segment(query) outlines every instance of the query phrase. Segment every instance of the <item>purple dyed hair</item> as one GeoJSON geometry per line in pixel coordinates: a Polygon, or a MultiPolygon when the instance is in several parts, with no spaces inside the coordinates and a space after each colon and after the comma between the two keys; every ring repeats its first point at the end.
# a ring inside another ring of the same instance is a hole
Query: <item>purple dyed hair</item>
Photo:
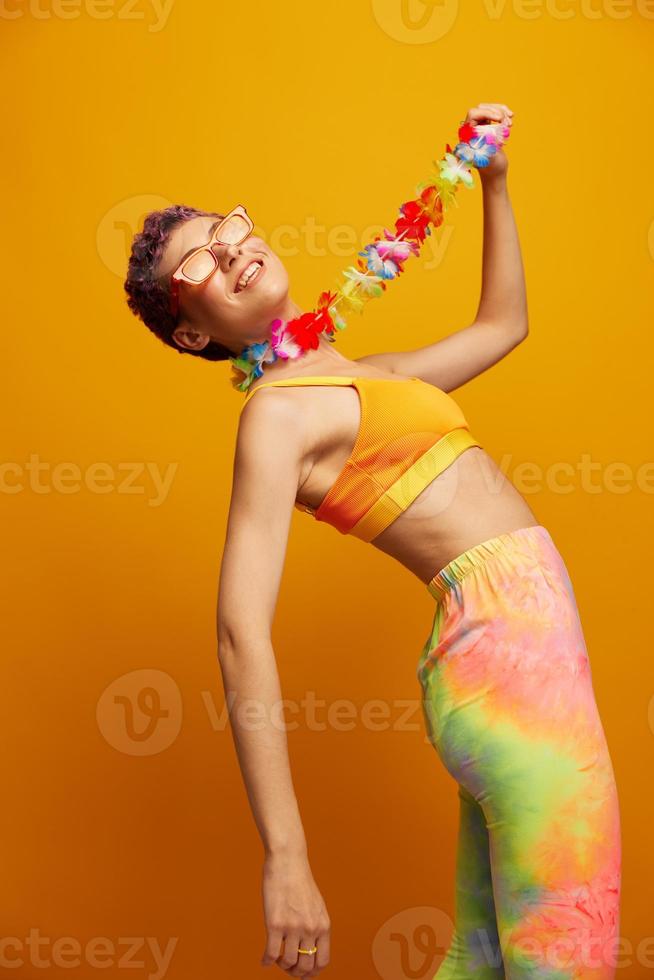
{"type": "Polygon", "coordinates": [[[194,351],[179,347],[173,337],[177,322],[169,310],[170,283],[156,276],[156,269],[173,230],[182,223],[198,216],[224,217],[224,215],[183,205],[172,205],[162,210],[150,212],[146,217],[142,231],[134,236],[128,266],[127,278],[124,283],[128,306],[160,340],[181,354],[189,354],[213,361],[225,360],[233,355],[232,351],[215,341],[210,341],[203,350],[194,351]]]}

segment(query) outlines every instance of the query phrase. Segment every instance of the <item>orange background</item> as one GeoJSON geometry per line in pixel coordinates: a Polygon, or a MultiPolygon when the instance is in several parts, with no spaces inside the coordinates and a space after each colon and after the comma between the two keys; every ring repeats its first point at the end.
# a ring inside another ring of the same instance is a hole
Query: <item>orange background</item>
{"type": "MultiPolygon", "coordinates": [[[[393,221],[471,104],[504,100],[515,112],[509,182],[522,240],[529,292],[531,337],[505,360],[455,394],[475,433],[518,485],[561,549],[573,579],[591,658],[595,687],[619,785],[624,844],[621,978],[651,976],[654,861],[651,832],[654,719],[652,652],[651,280],[654,258],[651,67],[654,7],[611,1],[445,3],[402,10],[401,0],[354,4],[175,4],[160,18],[145,4],[5,0],[2,12],[4,107],[4,455],[1,501],[5,518],[2,864],[0,911],[7,960],[23,957],[14,977],[43,976],[25,944],[31,929],[49,938],[50,976],[95,976],[85,944],[106,936],[104,978],[125,976],[126,936],[177,942],[165,976],[172,980],[259,976],[264,933],[260,892],[261,846],[249,811],[228,726],[216,653],[214,614],[240,396],[229,386],[229,367],[180,357],[159,343],[126,308],[122,286],[130,239],[146,211],[174,201],[220,211],[243,202],[270,243],[282,242],[296,302],[308,309],[369,239],[368,227],[393,221]],[[576,467],[586,453],[595,464],[593,493],[574,468],[563,493],[557,463],[576,467]],[[125,727],[132,708],[136,733],[148,729],[137,705],[158,706],[165,718],[154,718],[152,742],[125,727]],[[169,468],[172,483],[158,500],[149,474],[169,468]],[[337,251],[332,231],[346,225],[357,244],[337,251]],[[82,963],[73,969],[74,947],[53,947],[62,936],[80,943],[82,963]],[[536,464],[536,486],[518,481],[522,463],[536,464]]],[[[316,730],[305,710],[289,714],[291,759],[313,870],[333,921],[331,976],[431,977],[439,957],[414,948],[422,923],[442,949],[453,908],[457,789],[424,737],[414,667],[433,618],[433,600],[419,582],[382,554],[295,511],[274,636],[284,696],[297,704],[312,693],[334,711],[339,698],[352,704],[356,721],[316,730]],[[373,698],[390,704],[391,721],[379,732],[361,714],[373,698]],[[393,930],[407,936],[403,958],[393,930]]],[[[478,188],[461,191],[436,265],[423,257],[338,338],[346,356],[425,345],[472,321],[480,291],[481,200],[478,188]]],[[[129,977],[157,976],[147,949],[139,949],[129,977]]]]}

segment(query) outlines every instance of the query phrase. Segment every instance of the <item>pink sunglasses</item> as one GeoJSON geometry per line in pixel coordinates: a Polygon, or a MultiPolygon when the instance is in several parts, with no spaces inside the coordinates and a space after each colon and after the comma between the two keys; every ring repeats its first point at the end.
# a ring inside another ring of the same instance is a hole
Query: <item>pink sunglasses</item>
{"type": "Polygon", "coordinates": [[[195,286],[205,281],[214,273],[218,266],[218,260],[212,249],[215,244],[239,244],[251,234],[254,226],[243,205],[237,205],[218,224],[208,242],[196,249],[182,261],[172,274],[170,289],[170,310],[173,316],[177,317],[179,309],[179,289],[181,281],[195,286]]]}

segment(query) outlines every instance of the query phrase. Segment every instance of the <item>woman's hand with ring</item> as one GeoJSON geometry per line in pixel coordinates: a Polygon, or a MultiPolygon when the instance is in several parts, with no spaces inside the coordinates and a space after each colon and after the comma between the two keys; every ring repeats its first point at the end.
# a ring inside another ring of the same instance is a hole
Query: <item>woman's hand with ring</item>
{"type": "Polygon", "coordinates": [[[314,977],[329,963],[330,949],[330,922],[324,901],[313,878],[307,858],[302,856],[271,854],[266,857],[263,872],[263,888],[264,910],[267,933],[266,948],[261,962],[264,967],[275,964],[292,977],[314,977]],[[301,952],[301,950],[312,950],[316,947],[315,953],[301,952]]]}

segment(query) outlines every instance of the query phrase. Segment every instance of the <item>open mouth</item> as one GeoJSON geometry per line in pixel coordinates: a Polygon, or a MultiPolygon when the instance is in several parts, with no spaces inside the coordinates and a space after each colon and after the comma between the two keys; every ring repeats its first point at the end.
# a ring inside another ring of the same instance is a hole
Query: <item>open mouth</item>
{"type": "Polygon", "coordinates": [[[253,260],[242,272],[235,286],[234,290],[235,294],[246,289],[262,275],[263,263],[261,260],[253,260]]]}

